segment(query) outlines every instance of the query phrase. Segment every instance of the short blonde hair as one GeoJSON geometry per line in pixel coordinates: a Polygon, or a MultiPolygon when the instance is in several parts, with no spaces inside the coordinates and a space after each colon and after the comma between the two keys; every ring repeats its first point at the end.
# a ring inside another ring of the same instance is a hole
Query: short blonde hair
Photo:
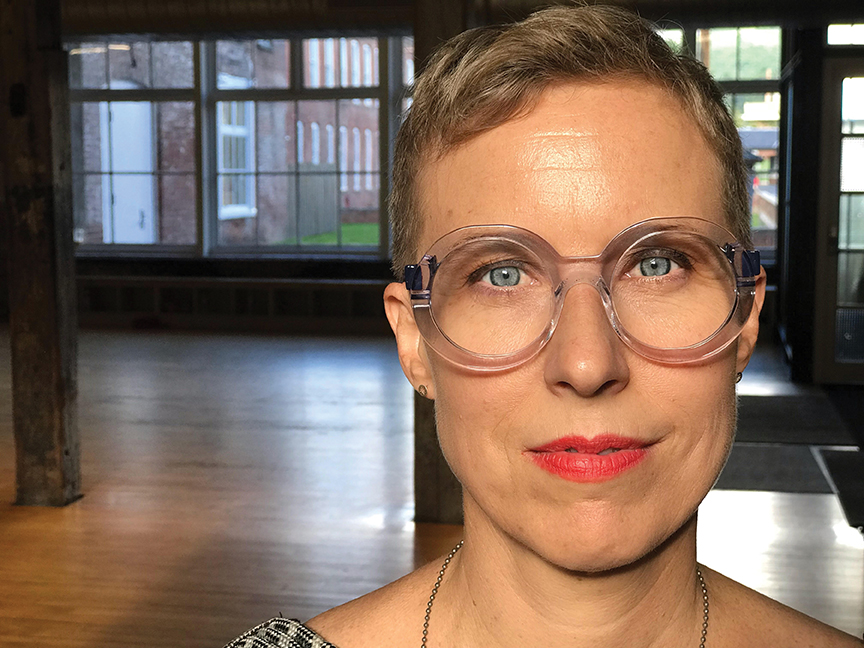
{"type": "Polygon", "coordinates": [[[423,165],[438,159],[474,137],[531,109],[542,91],[551,84],[570,81],[607,81],[613,77],[645,80],[669,91],[693,118],[719,162],[723,176],[723,202],[730,229],[739,241],[750,246],[750,213],[746,171],[740,137],[723,99],[722,92],[701,62],[673,51],[656,32],[654,26],[628,10],[609,6],[574,6],[543,9],[518,23],[477,28],[465,32],[446,42],[435,52],[415,82],[412,105],[397,136],[395,144],[389,211],[393,245],[393,270],[401,280],[405,265],[419,261],[417,246],[422,230],[422,207],[418,191],[418,178],[423,165]]]}

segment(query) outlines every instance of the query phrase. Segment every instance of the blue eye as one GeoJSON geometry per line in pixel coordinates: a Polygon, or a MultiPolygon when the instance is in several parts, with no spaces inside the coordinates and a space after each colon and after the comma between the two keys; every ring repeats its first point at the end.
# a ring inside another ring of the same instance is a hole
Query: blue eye
{"type": "Polygon", "coordinates": [[[644,259],[638,264],[639,270],[642,276],[652,277],[668,275],[672,270],[674,266],[678,265],[668,258],[656,256],[644,259]]]}
{"type": "Polygon", "coordinates": [[[511,287],[519,284],[521,277],[521,271],[517,268],[513,266],[505,266],[492,269],[483,276],[483,280],[488,282],[494,286],[499,287],[511,287]]]}

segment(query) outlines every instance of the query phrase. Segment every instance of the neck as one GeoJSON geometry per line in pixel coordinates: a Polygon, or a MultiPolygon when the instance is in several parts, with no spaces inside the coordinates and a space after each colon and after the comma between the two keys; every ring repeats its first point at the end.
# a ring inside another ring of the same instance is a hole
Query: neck
{"type": "Polygon", "coordinates": [[[466,499],[465,522],[465,544],[449,567],[436,600],[430,630],[429,646],[493,646],[505,648],[541,645],[553,648],[656,648],[694,648],[699,645],[703,609],[695,556],[696,521],[695,516],[667,541],[648,555],[629,565],[609,571],[590,573],[569,571],[553,564],[492,525],[471,502],[466,499]]]}

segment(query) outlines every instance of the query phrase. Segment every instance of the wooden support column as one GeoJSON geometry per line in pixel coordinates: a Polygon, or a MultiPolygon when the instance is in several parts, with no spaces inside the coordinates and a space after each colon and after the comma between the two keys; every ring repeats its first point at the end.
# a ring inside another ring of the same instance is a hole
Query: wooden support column
{"type": "Polygon", "coordinates": [[[62,506],[80,498],[80,464],[76,409],[77,328],[74,255],[73,251],[70,137],[66,54],[60,46],[60,0],[0,0],[0,170],[2,174],[5,226],[3,234],[7,237],[14,432],[15,436],[18,504],[62,506]]]}
{"type": "MultiPolygon", "coordinates": [[[[446,462],[439,448],[434,419],[434,403],[415,394],[414,412],[415,452],[415,521],[456,524],[462,523],[462,494],[461,487],[446,462]]],[[[414,38],[414,52],[416,68],[419,72],[431,52],[442,42],[466,29],[466,5],[469,0],[415,0],[414,38]]]]}

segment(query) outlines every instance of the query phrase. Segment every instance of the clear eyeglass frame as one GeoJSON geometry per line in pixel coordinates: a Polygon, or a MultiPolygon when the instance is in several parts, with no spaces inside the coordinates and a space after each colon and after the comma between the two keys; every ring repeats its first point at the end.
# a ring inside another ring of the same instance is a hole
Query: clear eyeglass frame
{"type": "Polygon", "coordinates": [[[433,244],[419,263],[405,266],[405,284],[410,296],[415,321],[424,340],[441,357],[461,367],[478,371],[500,371],[523,364],[539,353],[555,332],[569,289],[578,284],[587,284],[597,289],[612,328],[625,345],[641,356],[663,364],[695,363],[719,354],[738,337],[751,312],[755,298],[757,279],[761,271],[759,251],[744,248],[728,230],[714,222],[695,217],[658,217],[638,222],[624,229],[611,240],[599,255],[563,257],[546,240],[527,229],[510,225],[476,225],[459,228],[443,236],[433,244]],[[451,253],[468,243],[485,237],[503,241],[510,241],[527,248],[542,261],[555,279],[552,315],[542,332],[528,344],[512,352],[497,354],[477,353],[457,344],[441,329],[435,315],[435,297],[434,286],[436,274],[451,253]],[[669,348],[644,343],[635,337],[622,325],[610,289],[619,260],[643,239],[665,232],[683,232],[716,246],[735,277],[730,310],[724,321],[706,338],[694,344],[669,348]]]}

